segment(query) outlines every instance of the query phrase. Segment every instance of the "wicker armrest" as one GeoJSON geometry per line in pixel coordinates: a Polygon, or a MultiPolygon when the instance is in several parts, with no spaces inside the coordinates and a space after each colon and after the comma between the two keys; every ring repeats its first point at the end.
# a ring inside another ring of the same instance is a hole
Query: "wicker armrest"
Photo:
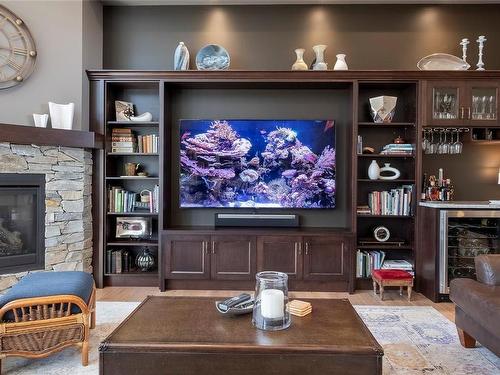
{"type": "Polygon", "coordinates": [[[95,297],[95,292],[93,291],[88,305],[79,297],[72,295],[58,295],[42,297],[26,298],[9,302],[0,309],[0,323],[6,323],[12,321],[17,323],[22,322],[59,318],[72,315],[72,308],[75,304],[81,311],[81,313],[88,314],[91,312],[92,302],[95,297]],[[11,311],[12,317],[5,321],[3,317],[11,311]]]}

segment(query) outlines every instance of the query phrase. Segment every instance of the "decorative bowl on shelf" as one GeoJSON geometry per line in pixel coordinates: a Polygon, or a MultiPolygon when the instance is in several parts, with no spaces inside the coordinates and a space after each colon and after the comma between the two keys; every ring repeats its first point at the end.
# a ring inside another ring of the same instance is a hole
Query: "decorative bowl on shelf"
{"type": "Polygon", "coordinates": [[[219,45],[211,44],[204,47],[197,53],[196,60],[196,65],[198,70],[225,70],[229,68],[230,62],[230,57],[228,53],[225,48],[219,45]]]}
{"type": "Polygon", "coordinates": [[[395,113],[397,97],[391,96],[377,96],[369,99],[370,104],[370,108],[373,120],[376,123],[391,123],[395,113]]]}
{"type": "Polygon", "coordinates": [[[458,57],[453,55],[442,53],[436,53],[427,56],[421,59],[417,64],[419,70],[467,70],[471,67],[469,64],[458,57]]]}

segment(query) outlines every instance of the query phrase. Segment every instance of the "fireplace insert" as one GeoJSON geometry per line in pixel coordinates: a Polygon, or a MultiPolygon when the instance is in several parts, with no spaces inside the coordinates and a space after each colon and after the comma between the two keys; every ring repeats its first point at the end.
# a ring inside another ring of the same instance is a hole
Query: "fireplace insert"
{"type": "Polygon", "coordinates": [[[0,174],[0,274],[19,272],[44,268],[45,252],[45,174],[0,174]]]}

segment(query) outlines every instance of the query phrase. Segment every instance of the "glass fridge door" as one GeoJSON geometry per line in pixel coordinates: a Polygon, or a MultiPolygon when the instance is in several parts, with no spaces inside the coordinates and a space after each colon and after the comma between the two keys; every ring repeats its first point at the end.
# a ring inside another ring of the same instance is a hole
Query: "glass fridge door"
{"type": "Polygon", "coordinates": [[[441,233],[442,237],[441,242],[442,247],[441,256],[441,293],[449,293],[449,282],[455,278],[476,278],[474,262],[475,257],[482,254],[496,254],[500,253],[500,211],[447,211],[441,212],[445,219],[441,222],[447,227],[441,229],[441,233]]]}

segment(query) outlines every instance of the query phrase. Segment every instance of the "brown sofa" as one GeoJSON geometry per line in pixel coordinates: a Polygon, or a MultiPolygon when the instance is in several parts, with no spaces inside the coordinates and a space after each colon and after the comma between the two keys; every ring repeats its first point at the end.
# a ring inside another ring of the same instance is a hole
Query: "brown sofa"
{"type": "Polygon", "coordinates": [[[452,280],[450,284],[450,298],[455,304],[455,320],[457,329],[460,339],[462,345],[467,348],[475,347],[476,340],[500,357],[500,254],[496,255],[480,255],[475,258],[475,265],[477,277],[477,281],[465,278],[452,280]]]}

